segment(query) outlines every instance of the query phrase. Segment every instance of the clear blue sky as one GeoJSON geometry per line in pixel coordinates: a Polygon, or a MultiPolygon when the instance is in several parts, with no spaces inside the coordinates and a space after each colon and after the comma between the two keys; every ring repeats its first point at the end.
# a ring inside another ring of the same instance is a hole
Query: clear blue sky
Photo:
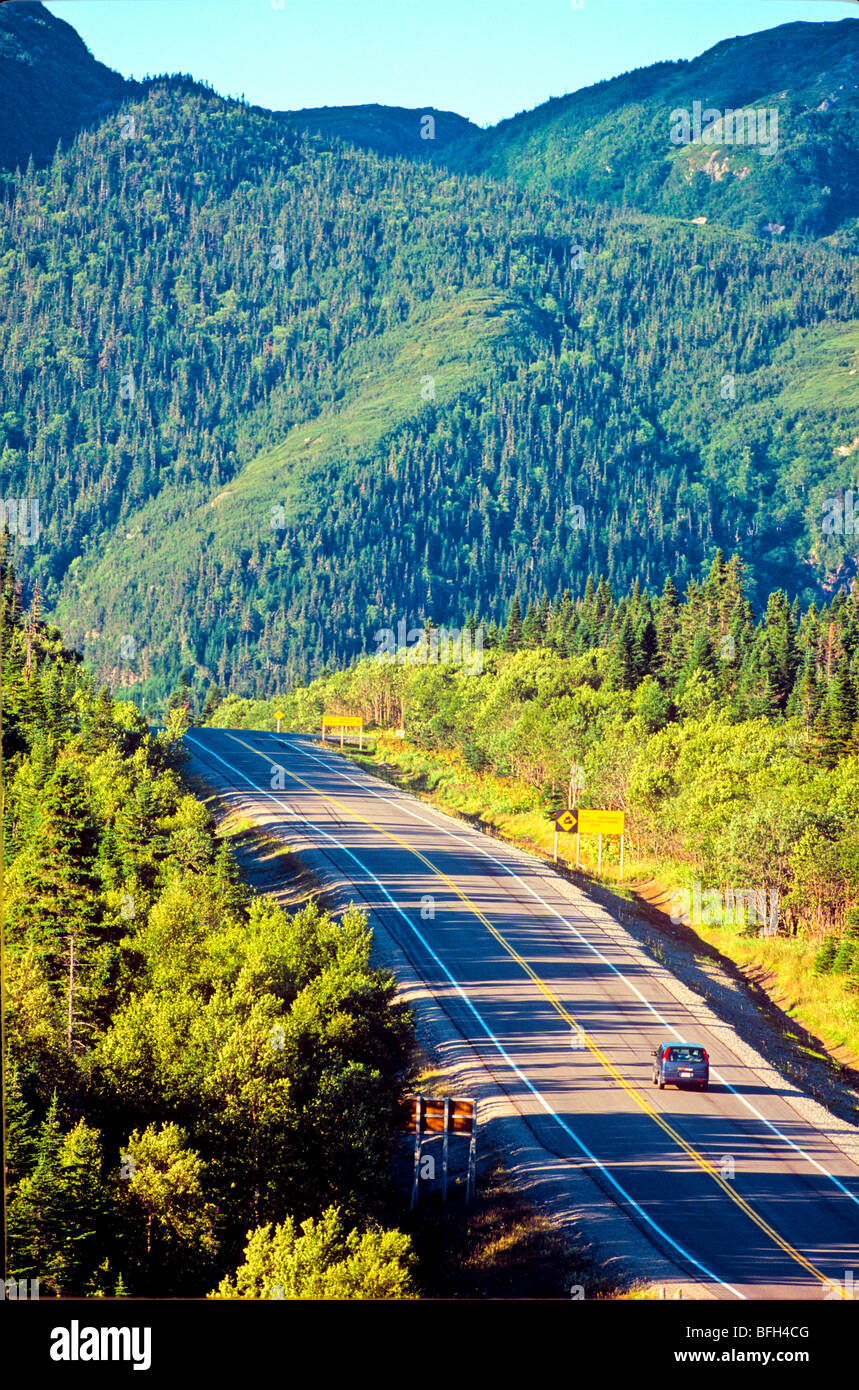
{"type": "Polygon", "coordinates": [[[798,20],[834,21],[859,14],[857,0],[585,0],[580,10],[572,0],[281,0],[218,0],[53,0],[46,7],[73,25],[97,58],[129,77],[181,71],[210,82],[223,95],[244,95],[249,101],[275,109],[372,102],[454,110],[485,125],[598,80],[660,60],[693,57],[722,39],[798,20]]]}

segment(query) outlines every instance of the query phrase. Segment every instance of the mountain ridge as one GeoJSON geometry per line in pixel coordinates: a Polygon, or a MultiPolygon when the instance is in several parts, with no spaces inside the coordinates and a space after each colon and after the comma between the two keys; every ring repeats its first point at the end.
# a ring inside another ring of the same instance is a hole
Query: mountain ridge
{"type": "MultiPolygon", "coordinates": [[[[763,235],[829,236],[845,226],[852,239],[859,235],[859,17],[827,22],[798,21],[721,41],[695,58],[652,63],[548,100],[484,129],[455,112],[372,103],[272,111],[250,106],[325,142],[341,141],[388,156],[428,159],[464,173],[489,174],[580,198],[688,218],[703,217],[763,235]],[[721,111],[765,109],[760,103],[779,100],[780,128],[773,153],[728,139],[672,145],[668,119],[679,101],[721,111]]],[[[0,101],[0,165],[49,162],[56,145],[166,77],[134,83],[96,61],[71,27],[31,0],[8,0],[0,9],[0,66],[11,67],[13,77],[0,101]],[[56,62],[49,62],[51,43],[75,58],[71,68],[83,91],[58,108],[56,62]],[[31,73],[28,88],[22,72],[28,66],[29,47],[43,50],[40,81],[31,73]],[[28,146],[20,113],[29,104],[39,114],[28,146]]],[[[201,90],[212,90],[192,78],[177,79],[201,90]]]]}
{"type": "Polygon", "coordinates": [[[584,199],[547,185],[455,169],[455,137],[433,159],[375,150],[218,95],[189,77],[151,79],[104,119],[84,128],[44,166],[11,173],[0,184],[0,478],[3,497],[39,497],[40,544],[16,548],[26,590],[35,584],[101,679],[139,698],[158,699],[180,675],[265,694],[366,651],[376,629],[405,617],[459,627],[470,612],[499,619],[513,600],[580,594],[591,572],[619,587],[689,583],[718,549],[743,554],[755,602],[779,585],[808,605],[856,573],[858,551],[850,535],[821,532],[821,513],[853,483],[859,422],[856,353],[859,277],[848,221],[836,236],[762,235],[756,228],[584,199]]]}
{"type": "Polygon", "coordinates": [[[58,142],[69,143],[81,129],[96,123],[140,90],[138,86],[95,59],[74,28],[37,3],[22,0],[8,1],[0,7],[0,70],[4,74],[0,89],[0,164],[8,168],[25,167],[31,156],[37,165],[44,165],[52,158],[58,142]]]}

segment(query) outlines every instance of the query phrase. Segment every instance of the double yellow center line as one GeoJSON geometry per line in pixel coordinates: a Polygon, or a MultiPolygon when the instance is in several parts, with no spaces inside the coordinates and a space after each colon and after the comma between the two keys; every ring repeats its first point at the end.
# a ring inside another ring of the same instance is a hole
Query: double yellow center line
{"type": "Polygon", "coordinates": [[[479,920],[503,949],[525,972],[557,1014],[576,1030],[584,1043],[603,1069],[628,1095],[638,1108],[658,1125],[724,1192],[778,1247],[829,1290],[839,1290],[842,1297],[846,1297],[844,1290],[825,1275],[787,1241],[736,1191],[728,1180],[676,1130],[669,1123],[632,1084],[626,1080],[531,966],[513,947],[462,889],[419,850],[398,835],[366,817],[352,806],[321,790],[230,732],[229,737],[322,799],[404,849],[418,859],[437,877],[442,880],[479,920]]]}

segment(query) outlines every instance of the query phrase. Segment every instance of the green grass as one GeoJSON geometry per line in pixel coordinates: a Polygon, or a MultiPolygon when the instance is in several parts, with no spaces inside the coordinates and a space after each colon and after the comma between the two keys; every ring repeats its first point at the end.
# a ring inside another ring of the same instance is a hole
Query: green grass
{"type": "Polygon", "coordinates": [[[775,404],[787,411],[808,411],[817,413],[828,407],[859,408],[859,323],[829,325],[794,335],[784,349],[775,356],[772,366],[777,371],[784,360],[788,382],[775,398],[775,404]]]}
{"type": "Polygon", "coordinates": [[[375,452],[383,438],[425,408],[427,402],[421,394],[427,376],[433,379],[435,404],[448,406],[464,389],[486,378],[505,346],[517,343],[528,330],[529,318],[515,297],[493,289],[465,291],[430,315],[414,319],[379,342],[374,359],[353,374],[359,385],[352,399],[312,421],[295,426],[280,443],[256,456],[241,472],[223,495],[239,497],[249,491],[255,495],[275,488],[289,519],[313,506],[315,497],[308,495],[308,483],[321,483],[328,469],[345,456],[356,458],[375,452]]]}
{"type": "MultiPolygon", "coordinates": [[[[859,1000],[850,990],[843,976],[830,974],[816,975],[813,968],[820,942],[811,939],[780,937],[767,938],[746,935],[741,926],[700,924],[695,927],[696,934],[746,971],[763,972],[773,978],[760,984],[774,1002],[818,1039],[829,1052],[842,1053],[833,1060],[855,1066],[859,1063],[859,1000]]],[[[814,1057],[821,1057],[821,1053],[803,1046],[801,1050],[814,1057]]]]}

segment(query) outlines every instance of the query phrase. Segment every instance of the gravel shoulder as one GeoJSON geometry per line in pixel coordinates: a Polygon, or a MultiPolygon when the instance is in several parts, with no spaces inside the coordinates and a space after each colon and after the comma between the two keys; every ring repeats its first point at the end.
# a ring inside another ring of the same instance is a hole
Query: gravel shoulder
{"type": "MultiPolygon", "coordinates": [[[[479,1118],[478,1177],[500,1159],[506,1174],[522,1195],[527,1208],[559,1234],[569,1298],[636,1297],[709,1300],[715,1296],[704,1283],[689,1279],[616,1202],[599,1188],[590,1173],[552,1155],[538,1142],[526,1120],[449,1018],[378,915],[371,914],[376,963],[396,974],[402,998],[412,1007],[421,1059],[434,1072],[436,1092],[474,1097],[479,1118]]],[[[315,898],[337,913],[359,899],[325,854],[291,828],[286,838],[277,811],[261,811],[251,798],[225,787],[217,772],[206,769],[205,776],[185,775],[190,787],[206,804],[221,834],[228,836],[244,879],[257,891],[270,894],[289,909],[315,898]]]]}
{"type": "MultiPolygon", "coordinates": [[[[379,914],[371,914],[377,964],[393,971],[415,1018],[415,1032],[424,1059],[445,1092],[477,1098],[482,1159],[496,1154],[528,1203],[564,1235],[572,1269],[580,1257],[581,1269],[571,1280],[571,1297],[631,1296],[713,1298],[713,1291],[678,1268],[628,1212],[600,1190],[592,1174],[546,1152],[514,1104],[455,1027],[379,914]]],[[[647,902],[634,903],[556,866],[505,841],[508,852],[552,877],[560,892],[590,916],[635,963],[649,972],[705,1025],[719,1033],[765,1086],[779,1093],[803,1119],[825,1133],[850,1158],[859,1163],[859,1131],[849,1118],[857,1113],[859,1094],[848,1082],[834,1078],[832,1065],[807,1056],[783,1035],[802,1031],[771,1002],[763,1009],[753,987],[732,964],[647,902]]],[[[289,908],[316,896],[337,913],[361,898],[333,862],[292,824],[284,827],[280,813],[225,785],[216,771],[192,764],[191,787],[204,799],[221,832],[228,835],[244,877],[257,891],[271,894],[289,908]]],[[[467,822],[431,805],[435,815],[459,832],[467,822]]]]}

